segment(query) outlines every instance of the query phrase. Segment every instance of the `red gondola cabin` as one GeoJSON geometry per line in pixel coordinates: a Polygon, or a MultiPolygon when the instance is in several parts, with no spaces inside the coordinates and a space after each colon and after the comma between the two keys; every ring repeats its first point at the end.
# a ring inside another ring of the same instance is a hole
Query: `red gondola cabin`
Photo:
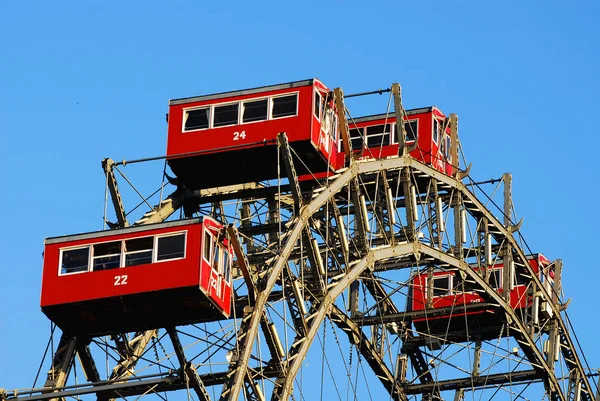
{"type": "Polygon", "coordinates": [[[200,219],[192,219],[46,239],[45,243],[41,300],[41,307],[44,313],[65,332],[74,335],[96,335],[114,332],[124,332],[228,318],[231,310],[231,276],[232,252],[224,236],[223,225],[210,218],[205,217],[200,219]]]}
{"type": "MultiPolygon", "coordinates": [[[[478,336],[483,339],[497,338],[502,328],[502,323],[497,312],[492,308],[484,306],[484,300],[478,292],[474,290],[467,280],[463,281],[456,271],[435,270],[433,274],[432,287],[432,299],[428,300],[428,273],[422,273],[412,278],[409,301],[409,309],[414,312],[424,312],[412,320],[417,331],[443,337],[448,333],[462,333],[472,336],[478,336]]],[[[514,310],[528,308],[533,305],[533,297],[526,292],[530,281],[524,275],[516,274],[510,293],[510,304],[514,310]]],[[[529,264],[545,286],[548,292],[552,292],[554,273],[549,260],[542,253],[528,256],[529,264]]],[[[489,270],[489,284],[499,292],[503,293],[503,264],[495,264],[489,270]]],[[[539,313],[550,315],[552,311],[545,302],[541,302],[539,313]]]]}
{"type": "MultiPolygon", "coordinates": [[[[407,145],[413,145],[416,138],[418,146],[409,154],[414,158],[423,163],[431,166],[441,172],[451,175],[453,171],[452,161],[450,153],[450,131],[444,115],[436,106],[407,110],[404,124],[407,135],[407,145]]],[[[380,114],[356,118],[349,121],[350,136],[353,150],[359,159],[378,159],[398,155],[399,147],[398,135],[399,131],[396,128],[396,117],[392,114],[380,114]]]]}
{"type": "Polygon", "coordinates": [[[278,177],[278,153],[276,140],[278,133],[285,132],[293,152],[297,157],[294,162],[298,175],[316,174],[323,176],[340,168],[338,155],[337,138],[338,123],[330,90],[317,79],[312,79],[283,84],[174,100],[169,101],[167,156],[168,164],[180,182],[193,189],[197,189],[274,179],[278,177]]]}

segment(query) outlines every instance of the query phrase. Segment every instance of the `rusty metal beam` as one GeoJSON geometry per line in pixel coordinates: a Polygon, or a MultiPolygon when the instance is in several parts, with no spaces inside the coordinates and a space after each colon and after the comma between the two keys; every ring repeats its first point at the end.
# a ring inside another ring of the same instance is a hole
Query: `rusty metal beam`
{"type": "MultiPolygon", "coordinates": [[[[64,386],[70,372],[76,351],[78,342],[76,337],[69,336],[63,333],[61,336],[57,349],[54,355],[51,368],[47,375],[47,379],[45,382],[44,387],[51,388],[47,391],[54,392],[52,388],[62,387],[64,386]]],[[[58,396],[52,400],[56,401],[63,398],[58,396]]]]}
{"type": "Polygon", "coordinates": [[[173,328],[168,328],[167,331],[173,345],[175,353],[181,367],[182,374],[188,384],[189,383],[194,390],[200,401],[211,401],[210,396],[201,378],[198,374],[193,364],[186,359],[183,348],[176,330],[173,328]]]}
{"type": "Polygon", "coordinates": [[[540,381],[535,370],[520,371],[494,374],[479,376],[473,376],[457,379],[445,380],[422,384],[411,384],[404,386],[404,390],[408,395],[417,394],[427,394],[436,389],[444,391],[463,389],[472,391],[476,389],[499,386],[509,383],[513,385],[520,385],[530,383],[534,381],[540,381]]]}
{"type": "Polygon", "coordinates": [[[106,183],[111,196],[112,203],[114,208],[118,223],[118,227],[114,228],[120,228],[129,226],[129,222],[127,221],[126,214],[121,196],[118,188],[118,184],[115,176],[114,171],[115,162],[110,158],[106,158],[102,160],[102,167],[105,173],[106,177],[106,183]]]}
{"type": "Polygon", "coordinates": [[[344,102],[344,96],[342,88],[339,87],[334,89],[334,95],[339,126],[339,130],[341,134],[343,150],[344,150],[346,164],[350,163],[353,157],[353,151],[351,141],[349,135],[348,123],[346,118],[346,114],[344,102]]]}
{"type": "Polygon", "coordinates": [[[294,164],[290,146],[286,134],[283,132],[278,134],[277,141],[280,157],[283,163],[287,177],[291,187],[291,191],[294,202],[294,215],[298,214],[302,205],[302,196],[294,164]]]}

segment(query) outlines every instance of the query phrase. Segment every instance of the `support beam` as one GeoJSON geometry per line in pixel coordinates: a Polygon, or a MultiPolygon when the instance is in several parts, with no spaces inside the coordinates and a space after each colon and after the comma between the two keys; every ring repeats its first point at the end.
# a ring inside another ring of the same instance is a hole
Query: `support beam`
{"type": "MultiPolygon", "coordinates": [[[[242,199],[239,211],[240,215],[240,225],[239,229],[241,233],[247,230],[250,230],[253,225],[252,218],[251,206],[249,205],[254,201],[250,198],[242,199]]],[[[255,247],[253,238],[250,236],[245,236],[243,239],[244,245],[245,243],[249,252],[254,251],[255,247]]]]}
{"type": "Polygon", "coordinates": [[[291,191],[294,201],[294,215],[298,215],[302,204],[302,196],[293,160],[290,146],[286,134],[283,132],[278,134],[277,138],[277,142],[281,160],[284,165],[286,174],[291,187],[291,191]]]}
{"type": "Polygon", "coordinates": [[[461,387],[461,389],[457,389],[455,393],[454,400],[455,401],[464,401],[464,391],[461,387]]]}
{"type": "Polygon", "coordinates": [[[396,220],[396,203],[391,189],[388,182],[386,171],[382,169],[379,179],[379,184],[380,192],[376,210],[378,215],[377,219],[380,224],[382,232],[391,245],[395,245],[395,235],[394,237],[396,220]],[[385,207],[381,206],[383,200],[385,200],[385,207]]]}
{"type": "Polygon", "coordinates": [[[415,220],[415,216],[417,216],[416,205],[413,201],[413,194],[414,188],[412,184],[411,175],[411,170],[408,168],[402,168],[400,172],[400,180],[402,185],[405,202],[405,208],[406,226],[403,228],[406,232],[406,237],[409,242],[413,241],[416,237],[415,220]]]}
{"type": "MultiPolygon", "coordinates": [[[[52,392],[52,388],[57,388],[62,387],[65,385],[72,366],[77,346],[77,338],[68,336],[63,333],[61,336],[57,349],[54,355],[51,368],[47,375],[47,379],[43,387],[50,387],[49,391],[52,392]]],[[[61,398],[53,398],[53,401],[57,401],[61,398]]]]}
{"type": "Polygon", "coordinates": [[[553,367],[556,361],[558,360],[560,343],[559,335],[557,325],[555,321],[554,321],[549,324],[549,329],[548,338],[545,344],[544,350],[546,354],[546,360],[549,365],[553,367]]]}
{"type": "Polygon", "coordinates": [[[355,245],[359,252],[365,252],[367,247],[366,238],[366,234],[368,230],[369,223],[368,220],[368,216],[366,212],[366,207],[364,207],[364,198],[361,193],[359,182],[354,176],[350,183],[350,196],[354,209],[354,239],[355,245]]]}
{"type": "Polygon", "coordinates": [[[454,243],[452,248],[454,256],[460,259],[464,259],[463,244],[466,238],[466,215],[463,211],[463,199],[460,191],[455,190],[452,192],[451,207],[453,208],[454,224],[454,243]]]}
{"type": "Polygon", "coordinates": [[[561,259],[554,260],[554,281],[552,299],[554,304],[557,305],[561,302],[562,294],[562,277],[563,263],[561,259]]]}
{"type": "Polygon", "coordinates": [[[481,348],[482,344],[481,341],[476,341],[474,352],[474,356],[472,372],[472,377],[476,377],[480,375],[479,367],[480,369],[481,352],[481,348]]]}
{"type": "Polygon", "coordinates": [[[491,270],[491,266],[493,265],[493,259],[492,255],[493,251],[492,237],[489,232],[489,227],[487,219],[483,217],[478,220],[478,227],[479,257],[479,264],[484,268],[479,270],[485,281],[489,283],[489,278],[491,270]]]}
{"type": "Polygon", "coordinates": [[[106,182],[110,195],[117,219],[117,226],[112,228],[121,228],[130,226],[128,220],[127,222],[126,214],[121,196],[119,191],[117,182],[114,171],[115,162],[110,158],[106,158],[102,160],[102,165],[106,178],[106,182]]]}
{"type": "Polygon", "coordinates": [[[359,288],[360,282],[356,281],[351,284],[349,288],[348,305],[348,309],[352,317],[353,316],[358,316],[357,313],[359,310],[359,288]]]}
{"type": "Polygon", "coordinates": [[[433,309],[434,287],[434,265],[430,263],[427,267],[426,296],[426,309],[430,310],[433,309]]]}
{"type": "Polygon", "coordinates": [[[224,218],[224,210],[222,202],[217,200],[211,203],[211,209],[210,216],[218,221],[224,221],[223,216],[224,218]]]}
{"type": "Polygon", "coordinates": [[[386,327],[380,324],[375,325],[371,326],[372,337],[372,342],[376,352],[381,359],[384,359],[386,348],[385,350],[386,334],[386,327]]]}
{"type": "Polygon", "coordinates": [[[443,233],[445,230],[445,221],[443,213],[443,204],[442,197],[439,196],[437,181],[432,179],[429,183],[428,200],[428,204],[429,216],[428,221],[430,232],[431,241],[438,249],[442,249],[443,243],[443,233]]]}
{"type": "Polygon", "coordinates": [[[97,382],[101,380],[100,375],[97,368],[94,360],[92,356],[91,351],[88,344],[80,343],[78,340],[77,349],[77,353],[87,380],[89,382],[97,382]]]}
{"type": "Polygon", "coordinates": [[[338,118],[339,127],[339,131],[341,135],[342,140],[342,144],[345,156],[346,166],[350,163],[353,157],[353,151],[351,141],[349,135],[348,123],[346,117],[343,89],[340,87],[334,89],[334,94],[336,107],[336,111],[338,118]]]}
{"type": "Polygon", "coordinates": [[[334,215],[335,223],[335,230],[337,233],[339,241],[339,247],[343,255],[344,259],[344,264],[347,264],[349,260],[349,242],[344,217],[341,213],[335,201],[329,202],[334,215]]]}
{"type": "Polygon", "coordinates": [[[251,304],[255,302],[257,290],[255,285],[256,279],[251,272],[249,263],[243,250],[241,243],[240,243],[237,229],[231,223],[227,228],[228,238],[236,256],[237,265],[243,276],[245,281],[248,293],[248,298],[251,304]]]}
{"type": "MultiPolygon", "coordinates": [[[[76,397],[88,394],[96,394],[100,399],[133,397],[145,395],[149,393],[160,393],[168,391],[175,391],[187,389],[188,385],[183,377],[173,371],[160,375],[140,376],[120,382],[106,381],[84,385],[72,386],[57,389],[56,392],[47,393],[45,389],[34,389],[31,391],[7,392],[5,400],[14,401],[36,401],[49,400],[53,398],[58,398],[63,399],[69,397],[76,397]]],[[[198,376],[207,387],[223,384],[227,378],[227,372],[215,372],[217,373],[203,374],[198,376]]],[[[262,376],[266,378],[275,378],[280,372],[270,368],[261,370],[262,376]]]]}
{"type": "Polygon", "coordinates": [[[157,337],[158,330],[150,330],[146,331],[140,331],[135,333],[133,337],[129,342],[128,346],[131,351],[125,354],[121,354],[121,358],[119,362],[115,367],[111,375],[111,380],[121,380],[132,375],[134,369],[145,350],[147,346],[153,338],[157,337]]]}
{"type": "Polygon", "coordinates": [[[199,401],[211,401],[210,396],[202,380],[198,374],[193,364],[186,359],[183,348],[176,330],[173,328],[168,328],[167,331],[172,342],[176,356],[181,367],[182,375],[185,379],[186,383],[189,383],[190,387],[194,389],[199,401]]]}
{"type": "Polygon", "coordinates": [[[450,137],[451,141],[450,152],[450,162],[453,167],[452,171],[453,171],[452,177],[457,177],[459,170],[460,163],[458,150],[459,146],[458,133],[458,118],[457,114],[450,114],[449,118],[450,124],[450,137]]]}
{"type": "Polygon", "coordinates": [[[188,190],[182,189],[178,189],[162,201],[151,210],[147,212],[132,225],[138,225],[158,223],[163,222],[177,210],[184,205],[185,201],[193,194],[188,190]]]}
{"type": "Polygon", "coordinates": [[[313,236],[311,232],[309,227],[307,226],[304,231],[302,237],[304,245],[308,252],[308,256],[311,266],[311,270],[313,277],[322,279],[320,280],[313,280],[316,285],[322,289],[324,289],[323,285],[327,274],[326,270],[326,266],[320,253],[319,247],[317,241],[313,236]]]}
{"type": "Polygon", "coordinates": [[[398,131],[399,153],[400,156],[403,156],[409,153],[407,146],[406,139],[406,131],[404,126],[405,116],[405,110],[402,104],[401,95],[402,90],[399,83],[393,83],[391,88],[393,99],[394,109],[396,120],[396,130],[398,131]]]}
{"type": "Polygon", "coordinates": [[[422,384],[412,384],[404,386],[405,391],[407,395],[418,394],[426,394],[437,388],[441,391],[447,391],[464,389],[465,390],[470,390],[498,386],[508,383],[512,383],[513,385],[529,383],[533,381],[539,381],[536,370],[527,370],[523,371],[511,372],[473,377],[466,377],[461,379],[457,379],[438,381],[432,383],[422,384]]]}
{"type": "Polygon", "coordinates": [[[267,197],[268,213],[268,218],[267,223],[278,228],[276,231],[272,231],[268,233],[268,240],[270,244],[274,244],[278,241],[281,227],[281,218],[279,206],[275,199],[275,195],[267,197]]]}
{"type": "Polygon", "coordinates": [[[400,383],[406,383],[407,381],[406,374],[407,376],[408,362],[408,358],[406,354],[399,353],[397,357],[396,365],[395,380],[400,383]]]}
{"type": "Polygon", "coordinates": [[[245,382],[245,401],[265,401],[265,398],[260,386],[254,381],[254,379],[249,377],[245,382]]]}
{"type": "Polygon", "coordinates": [[[303,336],[307,331],[306,316],[308,312],[305,301],[304,290],[302,287],[301,281],[292,273],[288,267],[283,269],[284,282],[286,286],[286,292],[292,296],[287,295],[286,298],[288,307],[290,311],[293,323],[298,336],[303,336]]]}
{"type": "MultiPolygon", "coordinates": [[[[511,291],[514,285],[514,278],[515,280],[514,269],[513,254],[510,242],[504,241],[502,252],[503,262],[503,281],[502,285],[503,289],[503,294],[507,300],[510,300],[511,291]]],[[[511,221],[511,216],[513,208],[512,197],[512,175],[509,173],[505,173],[503,177],[504,185],[504,225],[510,233],[511,221]]]]}

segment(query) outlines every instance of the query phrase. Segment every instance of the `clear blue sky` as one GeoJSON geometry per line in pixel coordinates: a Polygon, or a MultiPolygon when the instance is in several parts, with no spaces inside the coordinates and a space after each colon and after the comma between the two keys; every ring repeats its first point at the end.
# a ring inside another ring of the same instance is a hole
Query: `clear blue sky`
{"type": "MultiPolygon", "coordinates": [[[[0,101],[1,131],[0,160],[3,176],[0,216],[0,278],[2,300],[0,304],[0,387],[30,387],[48,337],[49,323],[38,307],[44,237],[101,229],[105,185],[99,161],[105,157],[133,159],[164,154],[166,143],[166,116],[168,99],[318,77],[330,87],[342,86],[346,93],[375,89],[401,82],[407,108],[436,104],[447,113],[458,112],[462,142],[474,179],[488,179],[509,171],[513,173],[515,205],[518,215],[526,219],[522,231],[533,250],[565,261],[565,294],[572,299],[570,315],[591,367],[600,367],[600,349],[595,331],[600,330],[596,314],[600,273],[595,252],[599,240],[598,191],[598,131],[600,58],[598,54],[600,6],[597,1],[468,1],[386,2],[330,1],[310,2],[106,1],[0,1],[0,101]]],[[[154,187],[160,183],[160,169],[131,173],[154,187]]],[[[359,114],[382,111],[380,98],[376,104],[365,103],[359,114]]]]}

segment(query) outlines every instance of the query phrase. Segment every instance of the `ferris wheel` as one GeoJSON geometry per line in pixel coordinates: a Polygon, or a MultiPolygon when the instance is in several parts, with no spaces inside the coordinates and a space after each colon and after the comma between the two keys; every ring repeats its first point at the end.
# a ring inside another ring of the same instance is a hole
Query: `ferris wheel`
{"type": "Polygon", "coordinates": [[[446,116],[435,106],[405,111],[398,83],[380,93],[391,93],[386,114],[352,117],[341,88],[331,91],[317,79],[170,101],[168,150],[165,161],[174,174],[158,191],[174,190],[131,225],[116,179],[124,167],[143,161],[116,162],[106,158],[103,166],[116,217],[109,230],[46,240],[42,309],[54,323],[44,365],[48,376],[33,388],[2,392],[1,400],[123,399],[254,400],[534,400],[595,400],[597,384],[588,369],[569,322],[561,284],[562,263],[528,248],[513,210],[510,173],[486,182],[472,181],[469,168],[462,168],[457,115],[446,116]]]}

